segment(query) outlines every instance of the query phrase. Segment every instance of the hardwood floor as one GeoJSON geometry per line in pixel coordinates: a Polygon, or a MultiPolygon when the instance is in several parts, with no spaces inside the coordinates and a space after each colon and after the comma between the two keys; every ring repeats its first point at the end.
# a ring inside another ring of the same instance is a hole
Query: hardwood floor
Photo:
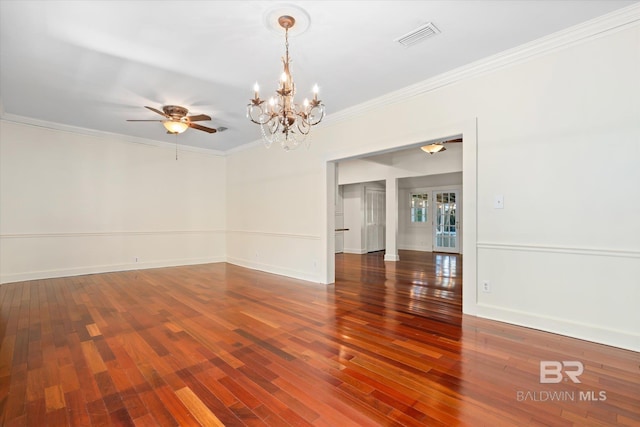
{"type": "Polygon", "coordinates": [[[129,425],[143,426],[290,425],[338,426],[513,425],[640,425],[640,355],[633,352],[461,315],[461,257],[401,251],[401,262],[385,264],[381,254],[336,256],[337,285],[329,287],[258,272],[223,263],[32,281],[0,286],[0,424],[4,426],[80,426],[129,425]],[[585,365],[579,382],[540,383],[540,361],[579,361],[585,365]]]}

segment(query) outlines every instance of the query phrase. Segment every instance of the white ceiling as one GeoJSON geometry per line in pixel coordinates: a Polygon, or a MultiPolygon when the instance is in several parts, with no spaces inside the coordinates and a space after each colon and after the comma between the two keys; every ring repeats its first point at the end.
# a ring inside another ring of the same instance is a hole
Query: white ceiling
{"type": "MultiPolygon", "coordinates": [[[[159,123],[130,123],[125,119],[155,119],[159,117],[142,106],[183,105],[193,114],[209,114],[213,120],[202,125],[229,129],[212,135],[191,129],[178,137],[179,144],[224,151],[260,139],[260,129],[244,117],[254,82],[260,82],[263,96],[275,90],[280,71],[285,39],[265,26],[265,16],[278,2],[263,1],[0,1],[0,111],[4,118],[24,118],[161,141],[175,142],[159,123]]],[[[288,2],[302,7],[310,16],[310,26],[305,33],[290,37],[292,69],[300,102],[317,81],[329,115],[352,106],[632,4],[639,0],[421,1],[322,1],[288,2]],[[427,22],[433,22],[441,33],[407,49],[393,40],[427,22]]]]}

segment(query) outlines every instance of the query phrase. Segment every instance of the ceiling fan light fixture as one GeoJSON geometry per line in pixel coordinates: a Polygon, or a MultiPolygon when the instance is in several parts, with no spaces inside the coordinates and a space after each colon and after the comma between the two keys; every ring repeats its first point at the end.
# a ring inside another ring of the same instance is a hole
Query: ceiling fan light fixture
{"type": "Polygon", "coordinates": [[[445,151],[446,149],[442,143],[434,143],[424,146],[421,147],[421,150],[431,155],[436,153],[438,152],[445,151]]]}
{"type": "Polygon", "coordinates": [[[178,134],[183,133],[189,126],[187,122],[181,121],[171,120],[167,120],[162,122],[167,131],[171,133],[178,134]]]}

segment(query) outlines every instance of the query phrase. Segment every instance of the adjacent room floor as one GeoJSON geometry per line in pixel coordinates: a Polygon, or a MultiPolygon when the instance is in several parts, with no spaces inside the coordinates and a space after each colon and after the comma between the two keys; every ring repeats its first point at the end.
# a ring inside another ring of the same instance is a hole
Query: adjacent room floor
{"type": "Polygon", "coordinates": [[[312,425],[316,426],[431,425],[640,425],[640,376],[637,353],[524,328],[461,315],[461,256],[401,251],[401,262],[384,262],[381,254],[336,256],[336,285],[325,286],[260,272],[224,263],[101,274],[0,285],[0,424],[7,426],[204,425],[312,425]],[[540,361],[580,361],[584,366],[580,382],[540,383],[540,361]]]}

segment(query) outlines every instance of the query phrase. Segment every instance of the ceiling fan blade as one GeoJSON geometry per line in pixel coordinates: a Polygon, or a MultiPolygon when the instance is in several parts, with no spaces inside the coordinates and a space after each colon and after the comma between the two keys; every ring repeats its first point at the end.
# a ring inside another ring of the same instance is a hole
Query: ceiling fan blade
{"type": "Polygon", "coordinates": [[[200,115],[188,116],[187,119],[188,119],[192,122],[197,121],[207,121],[212,120],[210,116],[203,114],[198,114],[200,115]]]}
{"type": "Polygon", "coordinates": [[[144,107],[152,111],[165,117],[170,118],[170,116],[159,110],[152,107],[150,107],[146,106],[144,107]]]}
{"type": "Polygon", "coordinates": [[[444,141],[444,143],[459,143],[463,142],[463,139],[461,138],[456,138],[458,139],[447,140],[449,141],[444,141]]]}
{"type": "Polygon", "coordinates": [[[218,131],[215,129],[203,126],[194,123],[190,123],[187,125],[192,128],[210,133],[214,133],[218,131]]]}
{"type": "Polygon", "coordinates": [[[129,119],[126,121],[135,122],[161,122],[164,120],[135,120],[129,119]]]}

